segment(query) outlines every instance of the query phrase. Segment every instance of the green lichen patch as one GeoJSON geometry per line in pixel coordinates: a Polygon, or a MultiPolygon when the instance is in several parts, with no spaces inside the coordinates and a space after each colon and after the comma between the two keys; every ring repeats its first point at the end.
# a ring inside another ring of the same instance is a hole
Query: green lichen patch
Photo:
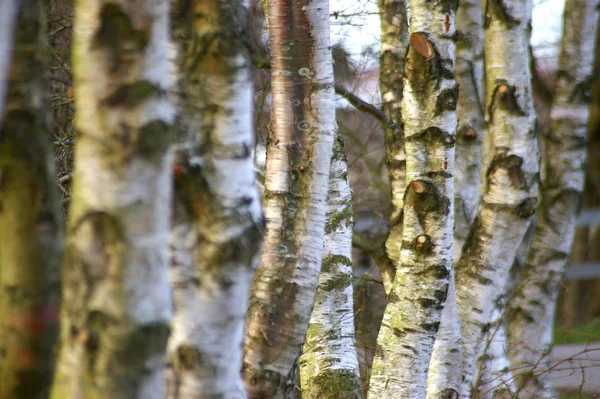
{"type": "Polygon", "coordinates": [[[361,387],[360,380],[355,370],[339,369],[329,369],[318,373],[308,384],[303,385],[302,390],[303,397],[315,399],[361,398],[361,387]]]}
{"type": "Polygon", "coordinates": [[[137,152],[144,157],[151,159],[155,159],[164,155],[166,152],[171,142],[171,130],[169,125],[164,122],[159,120],[150,122],[140,128],[137,140],[137,152]]]}

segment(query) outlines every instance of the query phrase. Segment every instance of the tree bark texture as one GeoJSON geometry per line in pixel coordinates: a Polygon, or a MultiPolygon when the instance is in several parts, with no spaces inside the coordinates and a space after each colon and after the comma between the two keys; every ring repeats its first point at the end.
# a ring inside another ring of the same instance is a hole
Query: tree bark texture
{"type": "Polygon", "coordinates": [[[484,176],[480,190],[479,208],[456,268],[457,300],[463,346],[462,388],[460,394],[466,397],[470,394],[483,348],[484,338],[499,296],[503,295],[506,289],[510,267],[533,214],[537,203],[538,153],[535,126],[535,115],[531,92],[528,52],[528,44],[532,3],[528,0],[489,0],[485,12],[484,39],[486,86],[485,133],[488,137],[489,147],[484,152],[484,176]]]}
{"type": "Polygon", "coordinates": [[[168,346],[169,367],[167,397],[171,399],[216,398],[245,398],[246,394],[240,374],[244,325],[251,283],[258,262],[263,230],[262,206],[256,185],[252,154],[254,143],[250,52],[248,43],[238,38],[248,35],[249,18],[246,1],[195,0],[190,2],[180,2],[174,12],[174,40],[178,47],[179,85],[178,90],[179,113],[178,126],[182,140],[176,151],[174,208],[170,239],[170,271],[176,310],[172,324],[172,332],[168,346]]]}
{"type": "MultiPolygon", "coordinates": [[[[267,221],[264,246],[260,264],[254,283],[247,321],[243,373],[249,394],[253,398],[277,398],[293,394],[296,385],[295,370],[308,327],[315,298],[322,261],[329,172],[335,128],[335,113],[333,72],[329,34],[328,0],[301,1],[271,0],[268,8],[273,105],[271,133],[268,141],[264,200],[265,217],[267,221]]],[[[349,220],[351,213],[340,212],[333,216],[337,220],[349,220]]]]}
{"type": "Polygon", "coordinates": [[[410,1],[411,20],[410,43],[405,65],[406,76],[402,102],[406,151],[406,177],[407,185],[404,196],[402,244],[399,264],[379,334],[369,392],[370,396],[385,398],[425,398],[428,367],[440,321],[443,304],[446,298],[452,265],[453,207],[453,178],[458,86],[454,80],[455,30],[454,20],[457,2],[445,1],[434,3],[410,1]]]}
{"type": "Polygon", "coordinates": [[[351,193],[347,178],[347,167],[342,138],[338,133],[335,139],[329,179],[329,189],[327,207],[327,219],[321,271],[316,299],[300,362],[300,370],[302,397],[307,398],[336,399],[341,397],[358,399],[362,397],[354,328],[352,248],[352,217],[340,219],[335,216],[341,214],[352,214],[352,202],[351,193]]]}
{"type": "Polygon", "coordinates": [[[563,39],[548,133],[543,138],[543,157],[540,192],[541,201],[538,210],[537,224],[531,248],[521,275],[521,283],[509,305],[508,334],[510,343],[509,352],[513,366],[517,371],[518,393],[520,398],[559,398],[550,385],[548,373],[543,371],[549,366],[549,356],[557,297],[562,277],[572,244],[584,183],[585,148],[589,110],[589,92],[592,75],[594,44],[598,22],[597,2],[588,0],[568,0],[565,6],[563,39]]]}
{"type": "Polygon", "coordinates": [[[169,66],[167,52],[169,37],[169,4],[164,0],[151,0],[140,3],[121,1],[107,3],[94,0],[78,0],[75,10],[74,47],[73,63],[76,98],[76,129],[79,134],[76,145],[75,165],[63,275],[61,346],[57,372],[52,391],[52,398],[87,399],[151,399],[164,397],[164,363],[172,306],[168,274],[168,240],[171,192],[170,126],[173,120],[173,108],[167,96],[169,88],[169,66]]]}
{"type": "MultiPolygon", "coordinates": [[[[12,3],[13,11],[8,11],[11,2],[2,2],[0,19],[14,16],[14,20],[4,22],[16,24],[12,57],[7,57],[7,75],[0,78],[6,79],[7,89],[4,111],[0,113],[2,124],[0,132],[0,353],[0,398],[46,398],[49,392],[55,360],[54,350],[59,330],[58,310],[59,300],[59,268],[62,251],[62,223],[52,155],[47,98],[47,82],[44,70],[47,66],[46,13],[45,1],[26,0],[12,3]]],[[[2,37],[1,41],[12,40],[9,34],[2,37]]],[[[6,57],[5,48],[0,58],[6,57]]]]}
{"type": "MultiPolygon", "coordinates": [[[[467,0],[461,2],[456,15],[456,57],[455,70],[459,93],[456,112],[458,123],[456,138],[456,151],[454,175],[454,216],[455,220],[453,250],[453,262],[458,261],[471,224],[476,214],[479,197],[479,189],[481,162],[481,150],[483,127],[483,31],[482,5],[480,1],[467,0]]],[[[434,346],[428,378],[428,398],[445,398],[444,394],[451,391],[460,392],[460,372],[462,365],[462,348],[456,298],[455,277],[452,271],[448,293],[442,314],[442,319],[434,346]]]]}
{"type": "Polygon", "coordinates": [[[381,45],[379,86],[382,98],[382,111],[396,123],[394,127],[388,126],[384,128],[386,163],[390,185],[391,199],[391,211],[388,222],[388,235],[385,244],[388,261],[379,264],[380,272],[382,277],[386,294],[390,292],[393,284],[396,267],[400,259],[400,254],[402,239],[402,215],[404,195],[406,184],[406,156],[404,148],[404,133],[402,129],[403,122],[401,108],[404,85],[404,59],[408,45],[408,33],[407,5],[405,0],[381,0],[379,4],[381,27],[381,45]]]}

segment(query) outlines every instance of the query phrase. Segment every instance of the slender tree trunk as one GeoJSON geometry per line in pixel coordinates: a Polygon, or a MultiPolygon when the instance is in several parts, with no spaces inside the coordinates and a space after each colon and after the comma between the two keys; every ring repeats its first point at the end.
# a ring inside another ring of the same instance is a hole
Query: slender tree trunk
{"type": "MultiPolygon", "coordinates": [[[[457,33],[455,70],[459,93],[456,113],[458,121],[454,183],[454,213],[455,221],[453,251],[453,262],[458,261],[471,224],[476,214],[479,195],[479,188],[481,161],[481,140],[483,129],[483,27],[481,2],[476,0],[461,1],[456,17],[456,25],[457,33]]],[[[428,378],[428,398],[446,398],[448,392],[459,392],[462,363],[462,348],[456,299],[455,278],[452,271],[447,298],[443,309],[441,322],[434,346],[428,378]]]]}
{"type": "Polygon", "coordinates": [[[246,398],[240,373],[244,325],[252,276],[257,265],[263,230],[262,208],[257,189],[251,152],[254,144],[250,53],[247,44],[238,39],[247,33],[249,21],[246,2],[240,1],[196,0],[191,2],[180,2],[174,13],[174,39],[179,48],[178,65],[180,69],[179,94],[180,115],[178,127],[183,141],[178,147],[176,155],[175,197],[170,241],[171,255],[171,281],[173,285],[176,312],[174,316],[168,348],[169,364],[167,397],[171,399],[214,398],[246,398]]]}
{"type": "MultiPolygon", "coordinates": [[[[256,398],[278,398],[288,395],[292,396],[296,384],[295,371],[307,330],[316,294],[323,253],[328,180],[335,126],[335,110],[332,61],[329,34],[328,0],[301,1],[271,0],[268,9],[273,101],[271,135],[268,143],[264,200],[267,225],[261,263],[255,279],[248,313],[243,373],[250,396],[256,398]]],[[[349,220],[350,213],[339,212],[331,217],[336,220],[349,220]]]]}
{"type": "Polygon", "coordinates": [[[76,7],[73,57],[78,137],[75,150],[76,164],[69,218],[68,238],[63,273],[63,299],[60,358],[51,398],[163,399],[165,351],[172,309],[171,293],[169,285],[167,251],[172,157],[169,152],[169,132],[173,117],[173,109],[167,97],[169,74],[167,51],[169,35],[169,7],[165,0],[155,0],[139,3],[120,1],[108,3],[78,0],[76,7]]]}
{"type": "Polygon", "coordinates": [[[528,52],[527,53],[532,3],[528,0],[491,0],[487,2],[484,41],[486,77],[486,134],[489,138],[489,147],[484,155],[485,162],[479,207],[460,259],[456,265],[457,299],[463,344],[462,381],[461,396],[469,397],[477,370],[478,360],[482,353],[484,339],[498,298],[506,289],[510,267],[536,207],[538,163],[535,117],[531,93],[528,52]]]}
{"type": "MultiPolygon", "coordinates": [[[[2,0],[0,3],[0,115],[3,115],[6,94],[8,87],[14,41],[14,31],[17,20],[18,0],[2,0]]],[[[2,126],[3,120],[0,118],[0,129],[2,126]]]]}
{"type": "Polygon", "coordinates": [[[335,140],[329,179],[329,188],[327,208],[327,220],[321,272],[315,305],[310,322],[304,347],[303,354],[300,359],[300,370],[302,397],[307,398],[335,399],[342,398],[362,398],[361,387],[354,331],[352,249],[352,218],[338,219],[335,215],[344,214],[352,214],[352,201],[350,188],[347,179],[347,167],[342,138],[338,133],[335,140]]]}
{"type": "MultiPolygon", "coordinates": [[[[408,45],[408,26],[406,0],[381,0],[379,4],[381,27],[381,46],[379,83],[382,99],[382,111],[401,127],[403,122],[401,108],[404,85],[404,59],[408,45]]],[[[402,214],[406,181],[406,156],[404,146],[404,134],[401,128],[393,128],[388,126],[384,128],[386,159],[391,192],[391,211],[388,225],[389,231],[385,244],[387,257],[387,261],[379,266],[386,294],[390,292],[393,284],[396,267],[400,259],[400,252],[402,240],[402,214]]]]}
{"type": "MultiPolygon", "coordinates": [[[[44,71],[47,66],[46,15],[45,2],[36,0],[19,1],[13,13],[4,8],[0,9],[1,19],[14,14],[14,22],[18,28],[14,33],[14,52],[7,66],[8,75],[0,77],[7,80],[7,93],[4,112],[0,112],[2,123],[0,143],[0,338],[0,399],[47,398],[54,368],[54,347],[58,337],[59,267],[62,250],[62,222],[52,156],[48,107],[44,100],[47,96],[47,82],[44,71]]],[[[6,41],[11,39],[8,34],[0,39],[6,41]]],[[[11,2],[4,2],[3,7],[9,6],[11,2]]]]}
{"type": "Polygon", "coordinates": [[[385,398],[425,398],[427,383],[427,372],[435,338],[440,323],[441,313],[447,293],[452,262],[454,149],[456,128],[456,110],[458,87],[454,80],[454,20],[457,2],[445,2],[440,6],[415,0],[410,2],[411,18],[410,45],[406,61],[406,78],[402,102],[407,162],[407,186],[404,198],[402,247],[399,264],[379,335],[369,392],[372,397],[385,398]],[[432,21],[446,21],[438,24],[432,21]]]}
{"type": "Polygon", "coordinates": [[[597,2],[589,0],[568,0],[565,7],[563,39],[553,105],[550,116],[550,129],[544,139],[543,164],[540,193],[541,199],[534,238],[521,277],[521,284],[514,298],[509,304],[510,308],[508,330],[510,344],[509,351],[513,366],[517,371],[519,398],[557,398],[550,385],[547,372],[541,372],[549,366],[549,356],[556,303],[560,282],[570,251],[584,184],[585,148],[589,110],[589,86],[592,76],[595,37],[598,24],[597,2]]]}

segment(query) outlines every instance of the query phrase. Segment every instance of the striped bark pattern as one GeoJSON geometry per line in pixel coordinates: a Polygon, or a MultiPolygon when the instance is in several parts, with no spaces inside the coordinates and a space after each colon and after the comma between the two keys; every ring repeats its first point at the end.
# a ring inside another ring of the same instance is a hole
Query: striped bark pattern
{"type": "MultiPolygon", "coordinates": [[[[308,327],[315,298],[322,261],[327,204],[328,179],[335,128],[335,111],[332,61],[329,34],[329,5],[327,0],[270,0],[268,10],[273,104],[271,134],[268,141],[264,201],[265,216],[267,221],[264,246],[259,268],[253,286],[247,321],[243,373],[249,395],[254,398],[277,398],[294,394],[297,364],[308,327]]],[[[341,219],[350,218],[349,212],[336,215],[341,219]]]]}
{"type": "Polygon", "coordinates": [[[302,397],[307,398],[336,399],[340,398],[357,399],[361,398],[361,383],[356,350],[353,301],[352,236],[353,221],[351,216],[340,218],[340,215],[352,214],[352,199],[347,177],[347,166],[342,137],[337,132],[331,163],[327,209],[326,233],[323,252],[323,258],[316,299],[302,355],[300,359],[300,370],[302,397]]]}
{"type": "MultiPolygon", "coordinates": [[[[382,99],[382,111],[401,128],[402,118],[401,105],[404,86],[404,59],[408,45],[408,26],[406,0],[380,0],[379,11],[381,15],[381,46],[379,83],[382,99]]],[[[385,244],[388,261],[383,264],[379,264],[380,272],[384,283],[384,287],[387,294],[391,291],[396,268],[400,258],[400,252],[402,240],[402,215],[404,195],[406,184],[406,157],[404,147],[404,131],[400,128],[385,127],[384,131],[386,159],[391,192],[391,211],[389,219],[389,233],[385,244]]]]}
{"type": "Polygon", "coordinates": [[[410,1],[410,44],[405,64],[406,75],[402,103],[406,152],[406,177],[407,185],[404,196],[402,244],[399,264],[379,334],[369,392],[372,397],[391,398],[425,398],[427,382],[427,372],[435,338],[440,323],[441,313],[447,293],[452,262],[453,209],[453,177],[458,87],[454,79],[455,29],[454,19],[457,5],[455,1],[426,2],[410,1]]]}
{"type": "Polygon", "coordinates": [[[518,398],[558,398],[558,394],[551,389],[547,372],[543,372],[549,365],[549,356],[557,297],[560,286],[560,282],[571,249],[584,183],[585,149],[589,111],[589,92],[592,75],[595,36],[598,26],[598,2],[589,0],[568,0],[565,6],[563,38],[550,121],[549,131],[543,139],[543,158],[537,224],[530,250],[521,275],[521,283],[514,298],[509,304],[508,334],[511,363],[517,372],[518,398]]]}
{"type": "MultiPolygon", "coordinates": [[[[0,80],[7,85],[6,99],[3,113],[0,104],[0,118],[2,125],[0,132],[0,376],[0,397],[4,399],[43,398],[48,396],[54,367],[54,347],[58,338],[59,268],[62,251],[62,222],[54,168],[46,99],[48,91],[44,71],[48,64],[47,55],[45,2],[36,0],[25,0],[17,2],[3,2],[0,6],[0,20],[13,17],[4,23],[19,26],[13,34],[0,35],[0,63],[6,62],[6,76],[0,76],[0,80]],[[7,45],[13,45],[12,59],[8,55],[7,45]]],[[[0,26],[3,31],[11,26],[0,26]]]]}
{"type": "Polygon", "coordinates": [[[169,3],[165,0],[149,0],[145,2],[78,0],[75,5],[74,51],[73,62],[78,137],[75,150],[75,163],[62,284],[61,341],[59,360],[51,397],[55,399],[143,399],[163,399],[165,352],[172,310],[172,302],[168,274],[168,240],[171,192],[170,126],[173,121],[173,108],[167,96],[169,88],[169,66],[167,52],[169,37],[169,3]]]}
{"type": "Polygon", "coordinates": [[[249,22],[246,1],[195,0],[180,2],[173,13],[174,40],[178,48],[177,65],[179,69],[178,99],[180,113],[176,127],[180,141],[177,145],[175,164],[175,191],[173,205],[173,218],[170,236],[170,272],[175,304],[175,312],[168,346],[167,399],[218,398],[245,398],[246,394],[240,374],[244,325],[251,283],[258,262],[264,224],[251,153],[254,145],[251,68],[248,43],[238,38],[247,35],[249,22]]]}
{"type": "Polygon", "coordinates": [[[461,395],[466,397],[470,394],[484,345],[484,338],[498,299],[505,292],[510,268],[537,204],[538,155],[535,120],[531,91],[528,52],[528,44],[532,4],[529,0],[489,0],[485,9],[484,41],[486,80],[485,134],[488,138],[488,148],[484,149],[484,174],[480,191],[479,207],[461,256],[456,265],[456,282],[457,300],[463,346],[463,369],[461,395]]]}

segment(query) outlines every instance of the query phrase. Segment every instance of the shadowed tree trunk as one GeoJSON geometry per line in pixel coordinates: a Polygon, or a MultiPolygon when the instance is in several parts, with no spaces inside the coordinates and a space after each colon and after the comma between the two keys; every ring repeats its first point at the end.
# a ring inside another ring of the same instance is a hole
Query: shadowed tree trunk
{"type": "Polygon", "coordinates": [[[410,45],[405,66],[406,76],[402,102],[406,151],[406,176],[407,186],[404,196],[402,243],[399,263],[379,334],[369,391],[370,396],[385,398],[425,398],[427,382],[427,371],[447,292],[452,264],[454,150],[456,127],[456,110],[458,90],[453,71],[455,47],[454,43],[456,2],[426,3],[419,1],[411,1],[410,45]],[[446,21],[438,24],[432,21],[446,21]]]}
{"type": "MultiPolygon", "coordinates": [[[[14,40],[14,30],[17,20],[17,16],[18,0],[3,0],[0,3],[0,115],[3,114],[5,99],[9,81],[9,76],[14,40]]],[[[0,128],[2,125],[2,119],[0,119],[0,128]]]]}
{"type": "Polygon", "coordinates": [[[48,66],[47,54],[45,2],[36,0],[26,0],[15,3],[4,1],[0,7],[0,19],[14,16],[15,20],[3,22],[18,26],[15,32],[12,58],[8,57],[6,48],[12,35],[4,33],[0,40],[4,42],[0,59],[7,62],[7,76],[0,76],[0,81],[6,78],[7,90],[4,112],[0,112],[2,124],[0,142],[0,377],[0,398],[7,399],[30,398],[35,399],[48,397],[54,366],[54,347],[58,338],[59,268],[62,245],[62,222],[52,156],[48,108],[45,99],[48,93],[44,69],[48,66]],[[7,9],[12,4],[12,12],[7,9]]]}
{"type": "MultiPolygon", "coordinates": [[[[297,364],[308,327],[317,289],[322,259],[329,170],[335,125],[335,110],[332,61],[329,34],[328,0],[307,1],[271,0],[268,7],[268,21],[271,50],[271,69],[273,102],[271,134],[268,141],[264,201],[265,214],[267,222],[264,247],[259,268],[254,283],[247,321],[243,373],[249,395],[254,398],[278,398],[295,394],[297,364]]],[[[352,214],[340,212],[334,216],[340,220],[348,219],[352,214]]]]}
{"type": "Polygon", "coordinates": [[[528,0],[491,0],[486,3],[484,39],[486,85],[485,132],[488,138],[484,152],[484,177],[482,181],[478,212],[456,267],[457,300],[463,346],[462,377],[461,396],[469,397],[477,372],[477,366],[484,347],[484,338],[499,297],[505,293],[508,280],[509,271],[520,243],[526,231],[537,202],[538,156],[534,111],[531,91],[528,54],[528,44],[532,3],[528,0]]]}
{"type": "Polygon", "coordinates": [[[78,0],[75,5],[74,49],[73,64],[76,95],[76,128],[79,133],[75,150],[75,166],[63,276],[63,299],[60,355],[51,398],[159,399],[164,397],[164,363],[172,306],[168,275],[167,243],[168,239],[172,157],[169,152],[169,132],[173,117],[173,109],[167,97],[169,76],[167,52],[169,37],[169,8],[166,0],[152,0],[142,3],[78,0]]]}
{"type": "Polygon", "coordinates": [[[244,325],[252,276],[258,263],[258,253],[262,242],[263,222],[261,204],[257,189],[251,152],[254,145],[250,51],[246,43],[238,39],[248,33],[247,3],[239,0],[217,1],[196,0],[182,3],[174,10],[174,39],[178,47],[178,64],[180,71],[178,96],[180,113],[178,127],[182,139],[176,149],[174,206],[170,240],[171,281],[173,285],[176,312],[174,316],[168,348],[169,364],[167,398],[172,399],[213,398],[245,398],[246,394],[240,374],[244,325]]]}
{"type": "Polygon", "coordinates": [[[598,23],[597,2],[588,0],[568,0],[565,5],[564,30],[553,103],[550,115],[550,125],[548,133],[543,139],[543,162],[540,191],[541,202],[538,208],[537,226],[529,254],[521,275],[521,284],[509,306],[508,332],[510,345],[509,354],[517,374],[519,398],[557,398],[558,394],[553,392],[547,372],[535,372],[545,370],[549,365],[549,356],[556,303],[561,280],[571,247],[584,184],[585,148],[589,110],[589,91],[592,74],[594,51],[594,40],[598,23]]]}

